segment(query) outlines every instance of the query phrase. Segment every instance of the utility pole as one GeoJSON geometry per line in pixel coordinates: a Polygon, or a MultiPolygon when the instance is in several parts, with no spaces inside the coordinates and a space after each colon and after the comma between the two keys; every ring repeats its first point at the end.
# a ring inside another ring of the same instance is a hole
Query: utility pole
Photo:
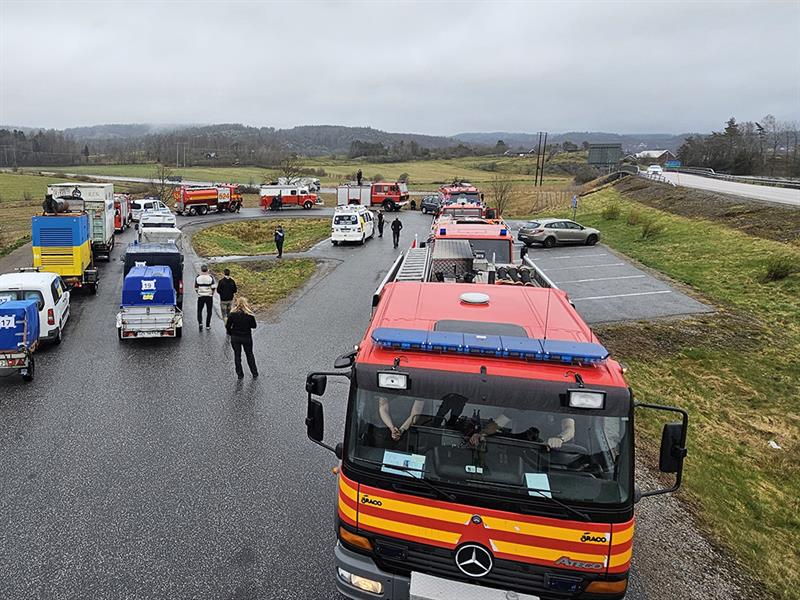
{"type": "Polygon", "coordinates": [[[547,137],[548,133],[546,131],[544,134],[544,141],[542,149],[542,161],[541,168],[539,171],[539,178],[540,176],[539,186],[543,186],[543,178],[545,162],[545,157],[547,142],[547,137]]]}
{"type": "Polygon", "coordinates": [[[542,132],[539,132],[536,154],[536,168],[534,180],[534,187],[538,186],[539,172],[539,164],[541,149],[542,136],[542,132]]]}

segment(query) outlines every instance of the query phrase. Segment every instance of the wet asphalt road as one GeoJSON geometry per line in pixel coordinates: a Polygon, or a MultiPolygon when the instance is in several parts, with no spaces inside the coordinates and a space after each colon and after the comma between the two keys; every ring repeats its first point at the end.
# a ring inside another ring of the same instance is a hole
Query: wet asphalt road
{"type": "MultiPolygon", "coordinates": [[[[328,274],[314,279],[283,311],[260,323],[253,337],[261,378],[236,381],[231,353],[217,314],[210,331],[196,331],[194,292],[187,286],[184,338],[173,341],[117,341],[114,322],[121,285],[122,264],[117,260],[102,264],[102,284],[97,297],[75,294],[63,344],[37,354],[36,382],[25,386],[18,377],[0,378],[0,598],[328,599],[336,597],[333,575],[335,456],[307,441],[304,426],[305,408],[304,377],[309,370],[330,370],[334,358],[358,342],[369,320],[371,295],[397,255],[389,239],[375,239],[362,247],[321,244],[310,253],[328,260],[328,274]]],[[[663,594],[662,582],[679,566],[663,566],[664,540],[686,539],[683,510],[674,503],[672,524],[663,522],[664,506],[641,503],[630,598],[708,597],[702,590],[680,587],[663,594]],[[656,569],[662,578],[649,576],[656,569]]],[[[344,418],[346,386],[331,378],[325,400],[328,442],[340,440],[344,418]]],[[[418,213],[402,213],[404,244],[429,230],[430,219],[418,213]]],[[[187,256],[186,282],[192,281],[193,260],[187,256]]],[[[692,537],[687,549],[696,552],[698,542],[692,537]]],[[[696,569],[690,566],[684,572],[688,580],[696,569]]]]}

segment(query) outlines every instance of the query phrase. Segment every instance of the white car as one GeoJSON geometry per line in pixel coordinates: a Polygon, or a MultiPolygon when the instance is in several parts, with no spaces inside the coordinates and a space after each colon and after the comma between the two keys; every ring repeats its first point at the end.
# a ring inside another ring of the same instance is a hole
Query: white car
{"type": "Polygon", "coordinates": [[[140,220],[143,211],[154,211],[171,214],[171,211],[167,205],[155,198],[144,198],[142,199],[136,199],[131,201],[131,217],[132,221],[137,222],[140,220]]]}
{"type": "Polygon", "coordinates": [[[337,245],[341,242],[356,242],[362,244],[369,238],[374,236],[376,224],[374,213],[364,206],[358,205],[336,206],[332,222],[331,237],[332,245],[337,245]]]}
{"type": "Polygon", "coordinates": [[[647,169],[647,175],[663,175],[663,170],[661,166],[659,165],[650,165],[647,169]]]}
{"type": "Polygon", "coordinates": [[[170,212],[165,212],[157,210],[149,209],[144,211],[140,214],[139,221],[139,229],[150,228],[176,228],[176,216],[170,212]]]}
{"type": "Polygon", "coordinates": [[[37,299],[40,324],[40,339],[57,344],[61,342],[62,333],[70,314],[70,293],[58,274],[31,270],[24,270],[14,273],[8,273],[0,275],[0,302],[28,299],[37,299]]]}

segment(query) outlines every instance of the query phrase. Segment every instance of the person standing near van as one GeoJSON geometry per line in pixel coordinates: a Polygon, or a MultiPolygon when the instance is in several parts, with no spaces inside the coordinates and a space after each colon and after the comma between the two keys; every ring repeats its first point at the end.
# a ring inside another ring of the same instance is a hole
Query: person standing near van
{"type": "Polygon", "coordinates": [[[363,170],[359,169],[356,174],[357,184],[359,186],[361,186],[363,177],[362,171],[363,170]]]}
{"type": "Polygon", "coordinates": [[[274,235],[274,239],[278,254],[277,258],[282,258],[283,249],[285,234],[283,227],[280,225],[278,225],[275,231],[274,235]]]}
{"type": "Polygon", "coordinates": [[[383,234],[384,226],[385,223],[383,211],[379,209],[378,214],[377,223],[379,235],[379,238],[382,238],[383,234]]]}
{"type": "Polygon", "coordinates": [[[258,377],[258,371],[255,360],[253,350],[252,330],[256,328],[257,324],[252,310],[246,297],[237,296],[232,310],[228,317],[226,325],[226,331],[230,338],[234,354],[234,365],[238,379],[243,379],[244,375],[241,358],[242,350],[244,351],[249,369],[253,377],[258,377]]]}
{"type": "Polygon", "coordinates": [[[394,249],[398,248],[399,244],[400,236],[400,232],[404,226],[397,215],[392,222],[391,227],[393,235],[393,239],[394,249]]]}
{"type": "Polygon", "coordinates": [[[217,283],[217,292],[219,295],[221,312],[223,320],[226,322],[230,312],[234,296],[237,291],[236,281],[230,276],[230,269],[225,268],[223,278],[217,283]]]}
{"type": "Polygon", "coordinates": [[[210,329],[213,305],[213,297],[216,286],[214,278],[210,275],[208,265],[204,264],[201,267],[201,273],[195,278],[195,289],[198,297],[197,302],[197,318],[200,332],[203,328],[202,319],[203,308],[205,307],[206,311],[206,329],[210,329]]]}

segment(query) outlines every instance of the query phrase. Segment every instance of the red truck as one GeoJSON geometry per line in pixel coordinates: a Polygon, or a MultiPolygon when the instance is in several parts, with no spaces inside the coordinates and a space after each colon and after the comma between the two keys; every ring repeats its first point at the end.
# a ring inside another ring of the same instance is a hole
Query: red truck
{"type": "Polygon", "coordinates": [[[242,197],[237,184],[219,184],[212,186],[182,186],[174,190],[173,195],[175,211],[180,215],[188,214],[189,216],[206,214],[210,211],[223,212],[237,212],[241,209],[242,197]]]}
{"type": "Polygon", "coordinates": [[[132,221],[131,207],[132,197],[128,194],[114,194],[114,210],[115,208],[114,227],[116,232],[122,232],[129,227],[132,221]]]}
{"type": "Polygon", "coordinates": [[[409,196],[407,184],[400,182],[378,182],[364,185],[351,184],[341,185],[337,187],[337,205],[343,205],[356,204],[375,207],[382,207],[386,212],[398,211],[409,202],[409,196]]]}

